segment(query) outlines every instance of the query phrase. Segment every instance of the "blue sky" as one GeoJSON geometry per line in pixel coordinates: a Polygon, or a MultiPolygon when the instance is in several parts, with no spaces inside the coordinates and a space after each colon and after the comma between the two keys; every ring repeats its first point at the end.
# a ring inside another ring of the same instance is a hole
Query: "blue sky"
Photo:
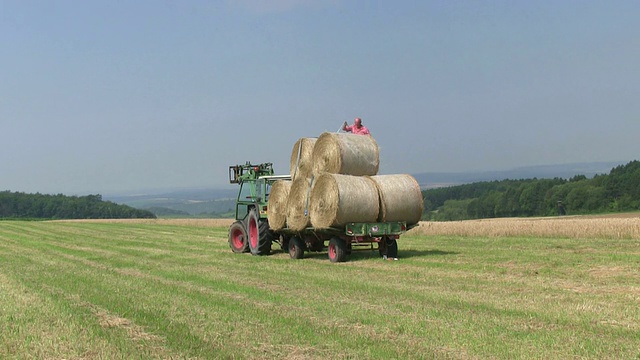
{"type": "Polygon", "coordinates": [[[502,170],[521,166],[599,161],[628,161],[640,158],[640,70],[640,1],[349,1],[345,0],[201,1],[0,1],[0,190],[73,194],[96,193],[109,194],[147,189],[228,186],[228,165],[247,162],[273,162],[277,173],[287,173],[292,146],[297,139],[337,130],[342,122],[360,116],[376,138],[381,152],[381,173],[403,173],[502,170]]]}

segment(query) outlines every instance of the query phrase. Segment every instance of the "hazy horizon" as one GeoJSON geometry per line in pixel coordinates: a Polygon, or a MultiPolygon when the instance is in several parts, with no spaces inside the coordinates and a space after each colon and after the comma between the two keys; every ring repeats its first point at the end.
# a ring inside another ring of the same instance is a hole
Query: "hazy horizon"
{"type": "Polygon", "coordinates": [[[414,1],[380,2],[332,0],[264,0],[156,2],[55,1],[0,1],[0,39],[2,43],[0,95],[0,131],[4,145],[0,157],[0,190],[73,194],[130,192],[135,190],[228,186],[228,166],[246,162],[273,162],[277,173],[287,173],[292,146],[300,137],[316,137],[326,131],[335,132],[343,122],[360,116],[380,146],[380,174],[401,173],[496,171],[525,166],[590,162],[626,162],[639,158],[640,104],[636,99],[640,89],[640,43],[639,2],[555,1],[518,2],[500,1],[414,1]]]}
{"type": "MultiPolygon", "coordinates": [[[[590,177],[596,174],[609,174],[612,168],[621,165],[625,165],[631,161],[612,162],[572,163],[566,164],[548,164],[525,167],[516,167],[508,169],[488,170],[473,172],[412,172],[423,189],[435,188],[445,186],[453,186],[468,183],[498,180],[532,178],[549,178],[560,177],[568,179],[577,175],[586,175],[590,177]],[[447,178],[446,185],[442,182],[447,178]]],[[[231,184],[227,183],[219,186],[211,185],[187,187],[149,188],[132,189],[118,192],[109,192],[102,194],[106,197],[117,198],[122,197],[156,195],[196,192],[199,196],[203,192],[224,192],[228,191],[237,196],[238,184],[231,184]]]]}

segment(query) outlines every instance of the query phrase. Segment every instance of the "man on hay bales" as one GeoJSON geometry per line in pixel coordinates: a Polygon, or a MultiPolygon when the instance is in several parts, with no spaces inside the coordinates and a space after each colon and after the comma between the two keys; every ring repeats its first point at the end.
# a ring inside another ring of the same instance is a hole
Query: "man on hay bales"
{"type": "Polygon", "coordinates": [[[371,135],[367,127],[363,126],[362,124],[362,120],[359,118],[355,118],[354,123],[354,125],[350,126],[348,125],[346,121],[344,123],[342,129],[343,131],[350,132],[354,134],[363,135],[371,135]]]}
{"type": "MultiPolygon", "coordinates": [[[[363,135],[367,135],[371,136],[370,132],[367,127],[363,126],[361,118],[355,118],[353,126],[349,126],[345,120],[343,125],[342,130],[346,132],[350,132],[354,134],[363,135]]],[[[395,240],[387,241],[387,254],[382,257],[386,260],[398,260],[397,255],[397,243],[395,240]]]]}

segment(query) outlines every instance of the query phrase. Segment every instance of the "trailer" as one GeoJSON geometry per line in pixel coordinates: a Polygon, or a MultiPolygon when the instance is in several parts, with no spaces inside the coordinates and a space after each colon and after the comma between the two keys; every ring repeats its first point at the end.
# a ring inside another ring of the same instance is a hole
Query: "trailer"
{"type": "Polygon", "coordinates": [[[279,180],[290,180],[290,175],[274,175],[272,163],[254,165],[248,162],[243,165],[229,166],[229,182],[241,185],[236,199],[235,220],[229,228],[229,246],[234,253],[242,253],[249,252],[253,255],[267,255],[271,253],[273,243],[279,244],[283,251],[288,252],[292,259],[303,259],[305,252],[320,252],[327,251],[330,262],[343,262],[355,251],[369,251],[376,252],[383,258],[397,258],[397,239],[411,227],[404,222],[394,222],[348,223],[342,227],[319,228],[309,227],[297,232],[288,228],[276,230],[269,228],[268,215],[268,198],[272,184],[279,180]]]}
{"type": "Polygon", "coordinates": [[[292,259],[300,259],[304,257],[305,251],[319,252],[326,251],[331,262],[343,262],[355,251],[365,251],[376,252],[383,258],[397,258],[397,239],[408,230],[405,222],[385,222],[383,223],[348,223],[342,228],[333,228],[319,229],[311,227],[306,228],[302,231],[291,231],[285,228],[279,231],[282,250],[287,251],[292,259]]]}

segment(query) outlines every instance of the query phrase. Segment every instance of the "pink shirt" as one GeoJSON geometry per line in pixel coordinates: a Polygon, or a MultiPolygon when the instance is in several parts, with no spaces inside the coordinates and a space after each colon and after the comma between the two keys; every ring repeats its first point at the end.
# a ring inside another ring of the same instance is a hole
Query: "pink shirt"
{"type": "Polygon", "coordinates": [[[345,131],[354,133],[352,134],[365,135],[370,135],[370,133],[368,129],[364,126],[362,124],[359,128],[355,125],[351,126],[348,125],[343,128],[344,130],[345,131]]]}

